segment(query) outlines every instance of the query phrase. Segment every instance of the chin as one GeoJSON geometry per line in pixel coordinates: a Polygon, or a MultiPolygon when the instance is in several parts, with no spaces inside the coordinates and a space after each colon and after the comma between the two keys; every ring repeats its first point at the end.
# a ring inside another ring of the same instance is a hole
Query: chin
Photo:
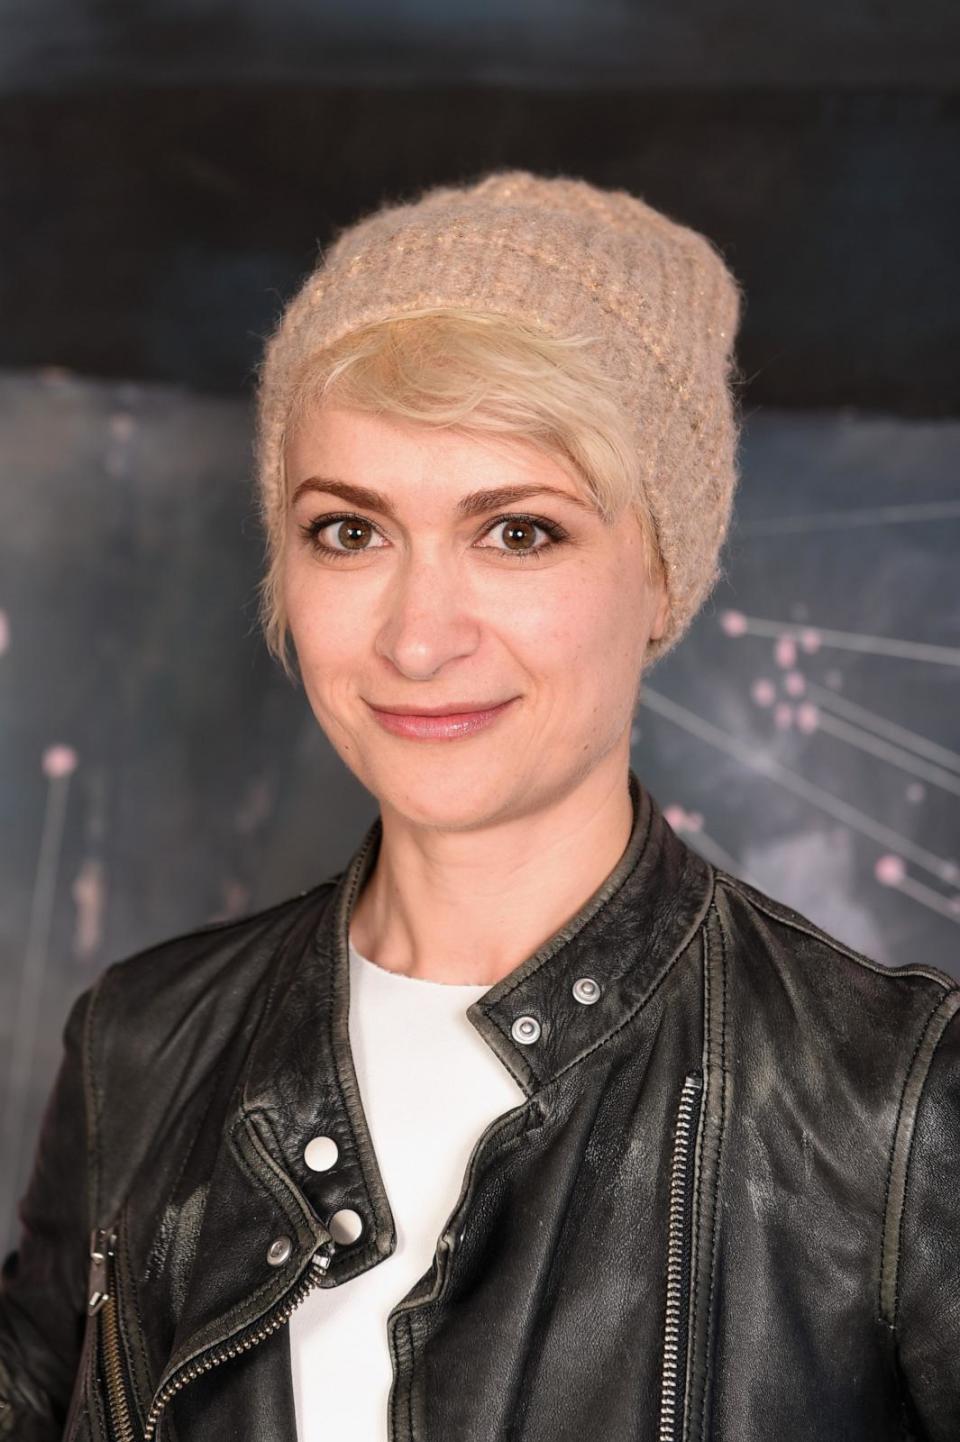
{"type": "Polygon", "coordinates": [[[522,775],[495,750],[474,761],[460,761],[452,754],[462,743],[430,745],[431,755],[412,759],[403,766],[393,757],[375,767],[365,784],[384,808],[390,808],[412,824],[452,831],[467,831],[492,824],[518,814],[521,804],[529,799],[522,775]]]}

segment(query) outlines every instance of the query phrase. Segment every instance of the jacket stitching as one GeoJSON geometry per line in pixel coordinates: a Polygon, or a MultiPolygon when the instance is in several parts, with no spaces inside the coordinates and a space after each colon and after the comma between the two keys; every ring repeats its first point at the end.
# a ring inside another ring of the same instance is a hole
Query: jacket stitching
{"type": "MultiPolygon", "coordinates": [[[[568,933],[567,928],[563,927],[554,944],[540,959],[536,967],[515,978],[503,991],[496,1005],[498,1007],[512,995],[515,990],[537,975],[545,966],[585,929],[588,924],[627,883],[640,863],[649,842],[654,820],[651,808],[643,838],[639,843],[639,851],[634,867],[609,891],[603,885],[593,899],[594,903],[586,914],[581,916],[577,927],[568,933]]],[[[488,1008],[484,1007],[481,997],[481,1009],[489,1016],[488,1008]]],[[[505,1029],[501,1028],[503,1035],[509,1035],[505,1029]]]]}
{"type": "MultiPolygon", "coordinates": [[[[720,1053],[720,1118],[717,1136],[713,1191],[710,1216],[711,1241],[710,1282],[707,1303],[707,1331],[705,1346],[707,1365],[710,1357],[713,1332],[713,1302],[715,1289],[717,1242],[719,1229],[716,1222],[721,1170],[721,1157],[725,1131],[726,1109],[726,1040],[727,1018],[727,959],[725,935],[720,917],[717,912],[717,927],[720,943],[721,1002],[720,1053]]],[[[702,1438],[706,1413],[707,1381],[705,1377],[700,1406],[700,1434],[702,1438]]]]}
{"type": "Polygon", "coordinates": [[[315,1216],[307,1198],[302,1195],[294,1179],[271,1157],[258,1128],[263,1126],[275,1136],[263,1110],[257,1109],[245,1113],[244,1120],[249,1120],[250,1126],[235,1125],[231,1139],[233,1151],[240,1159],[249,1178],[259,1190],[263,1189],[264,1176],[256,1171],[237,1139],[237,1134],[245,1135],[250,1141],[254,1150],[267,1164],[267,1190],[289,1224],[297,1231],[305,1221],[310,1226],[315,1216]]]}
{"type": "MultiPolygon", "coordinates": [[[[265,1110],[259,1108],[247,1114],[253,1119],[254,1115],[268,1133],[273,1143],[279,1157],[283,1158],[283,1163],[280,1169],[287,1176],[287,1164],[285,1150],[281,1144],[278,1134],[270,1116],[265,1110]]],[[[378,1255],[375,1238],[352,1252],[352,1262],[362,1266],[369,1256],[378,1255]]],[[[304,1196],[304,1201],[309,1208],[311,1215],[316,1215],[308,1197],[304,1196]]],[[[290,1177],[289,1180],[299,1187],[295,1177],[290,1177]]]]}
{"type": "MultiPolygon", "coordinates": [[[[123,1252],[126,1270],[129,1280],[129,1292],[131,1296],[137,1325],[133,1339],[127,1338],[128,1342],[132,1340],[139,1354],[144,1374],[148,1379],[151,1375],[151,1369],[148,1362],[144,1342],[145,1327],[135,1280],[131,1265],[126,1227],[121,1224],[122,1218],[117,1222],[118,1239],[119,1245],[123,1252]]],[[[137,1381],[133,1368],[129,1368],[131,1384],[141,1415],[146,1411],[137,1386],[137,1381]]]]}
{"type": "Polygon", "coordinates": [[[762,894],[751,887],[745,888],[740,879],[716,867],[718,881],[728,890],[734,892],[756,909],[787,927],[824,943],[831,951],[845,956],[866,969],[883,976],[903,976],[918,975],[939,982],[945,991],[949,991],[955,984],[947,974],[934,967],[926,967],[921,964],[908,964],[895,968],[882,965],[868,957],[848,947],[813,925],[806,925],[778,906],[774,899],[762,899],[762,894]]]}
{"type": "MultiPolygon", "coordinates": [[[[265,1293],[268,1297],[275,1285],[274,1280],[268,1280],[242,1299],[218,1319],[221,1327],[225,1326],[227,1330],[223,1340],[234,1332],[239,1331],[256,1319],[242,1320],[243,1313],[249,1310],[252,1304],[257,1307],[265,1293]]],[[[262,1179],[256,1176],[231,1134],[231,1150],[239,1165],[256,1188],[261,1188],[262,1179]]],[[[168,1366],[161,1375],[161,1384],[194,1357],[214,1346],[216,1342],[204,1342],[176,1364],[171,1371],[168,1366]]],[[[271,1187],[270,1195],[292,1225],[296,1219],[288,1211],[271,1187]]]]}
{"type": "MultiPolygon", "coordinates": [[[[697,1283],[696,1264],[699,1253],[699,1243],[701,1228],[701,1205],[703,1169],[702,1164],[697,1168],[697,1178],[691,1242],[691,1275],[692,1315],[688,1325],[688,1348],[686,1365],[692,1380],[695,1362],[695,1358],[691,1353],[696,1344],[699,1309],[700,1289],[697,1283]]],[[[703,1100],[701,1121],[702,1127],[701,1137],[705,1140],[709,1124],[708,1109],[705,1095],[703,1100]]],[[[686,1376],[679,1380],[679,1385],[686,1394],[686,1376]]]]}
{"type": "Polygon", "coordinates": [[[571,1060],[552,1080],[557,1080],[617,1037],[623,1030],[634,1022],[641,1011],[646,1008],[666,982],[674,970],[686,959],[691,947],[696,943],[700,934],[699,929],[671,960],[652,987],[644,994],[630,1013],[613,1029],[571,1060]]]}
{"type": "MultiPolygon", "coordinates": [[[[716,1003],[711,990],[711,936],[708,925],[703,930],[703,1050],[705,1054],[703,1101],[699,1142],[701,1157],[696,1173],[696,1198],[693,1210],[693,1235],[690,1241],[690,1257],[692,1300],[689,1323],[688,1371],[691,1380],[695,1366],[692,1348],[696,1348],[696,1321],[701,1311],[701,1289],[696,1278],[696,1263],[701,1249],[703,1177],[703,1151],[709,1131],[708,1088],[711,1066],[709,1060],[712,1020],[716,1003]]],[[[686,1379],[681,1379],[680,1384],[686,1392],[686,1379]]]]}
{"type": "MultiPolygon", "coordinates": [[[[914,1107],[904,1176],[903,1195],[898,1222],[897,1253],[894,1298],[893,1326],[895,1330],[898,1322],[901,1283],[900,1260],[902,1253],[906,1211],[906,1201],[909,1187],[910,1171],[915,1149],[916,1119],[919,1114],[930,1073],[941,1042],[957,1009],[955,1006],[953,1013],[948,1016],[932,1049],[919,1087],[914,1107]]],[[[924,1031],[925,1037],[938,1007],[928,1021],[924,1031]]],[[[956,996],[960,1000],[960,988],[956,989],[956,996]]]]}
{"type": "MultiPolygon", "coordinates": [[[[893,1172],[906,1096],[913,1068],[927,1032],[940,1003],[939,999],[927,1016],[920,1030],[904,1075],[890,1147],[884,1192],[884,1202],[881,1221],[881,1237],[880,1270],[877,1293],[877,1319],[886,1323],[883,1305],[883,1282],[886,1260],[886,1245],[887,1221],[893,1172]]],[[[895,1283],[894,1319],[887,1324],[894,1330],[896,1326],[896,1298],[899,1281],[895,1283]]],[[[898,1223],[898,1249],[899,1251],[900,1229],[898,1223]]],[[[899,1256],[894,1263],[898,1268],[899,1256]]]]}
{"type": "MultiPolygon", "coordinates": [[[[688,1349],[687,1368],[692,1379],[695,1359],[691,1354],[691,1347],[695,1347],[697,1335],[697,1321],[699,1314],[700,1292],[696,1275],[696,1260],[699,1255],[703,1174],[702,1155],[709,1128],[709,1109],[707,1103],[707,1085],[710,1077],[709,1054],[709,1041],[711,1030],[711,1013],[715,1003],[711,994],[710,939],[709,927],[705,924],[703,942],[704,1014],[705,1086],[698,1142],[700,1161],[696,1171],[695,1202],[691,1233],[691,1315],[688,1325],[689,1340],[691,1345],[688,1349]]],[[[686,1378],[682,1378],[679,1384],[686,1394],[686,1378]]]]}
{"type": "Polygon", "coordinates": [[[686,960],[691,949],[699,940],[703,944],[705,961],[707,954],[707,920],[715,913],[714,898],[714,884],[715,874],[711,865],[711,890],[704,903],[702,916],[695,929],[683,942],[650,989],[641,996],[634,1007],[620,1022],[617,1026],[576,1056],[556,1074],[553,1080],[557,1080],[577,1065],[617,1037],[623,1030],[634,1022],[636,1018],[649,1004],[677,967],[686,960]]]}
{"type": "Polygon", "coordinates": [[[392,1436],[396,1437],[398,1432],[397,1425],[397,1415],[399,1395],[399,1377],[394,1377],[393,1383],[391,1388],[390,1397],[391,1426],[390,1431],[392,1436]]]}
{"type": "Polygon", "coordinates": [[[889,1158],[882,1225],[881,1264],[878,1298],[878,1317],[895,1333],[897,1325],[900,1293],[900,1267],[909,1172],[913,1151],[916,1118],[921,1104],[927,1079],[939,1044],[950,1020],[949,1015],[931,1051],[912,1108],[912,1114],[908,1123],[904,1123],[903,1116],[917,1058],[929,1034],[937,1014],[952,995],[960,999],[960,987],[956,987],[941,997],[928,1015],[921,1029],[908,1066],[901,1093],[889,1158]],[[885,1316],[883,1299],[888,1215],[891,1203],[892,1178],[895,1160],[904,1126],[909,1126],[902,1190],[897,1202],[898,1206],[896,1252],[893,1262],[894,1272],[894,1294],[891,1320],[885,1316]]]}
{"type": "MultiPolygon", "coordinates": [[[[242,1088],[241,1095],[246,1099],[246,1088],[256,1044],[256,1036],[269,1022],[272,1016],[277,993],[283,978],[281,965],[273,966],[266,997],[249,1045],[242,1072],[242,1088]]],[[[282,948],[281,958],[285,956],[290,945],[290,934],[296,931],[301,913],[297,913],[277,943],[278,950],[282,948]]],[[[317,928],[326,910],[325,907],[315,922],[311,940],[315,941],[317,928]]],[[[315,892],[320,891],[323,885],[333,890],[333,883],[328,882],[314,888],[315,892]]],[[[240,924],[238,921],[215,924],[224,926],[240,924]]],[[[276,907],[269,910],[280,909],[276,907]]]]}
{"type": "Polygon", "coordinates": [[[415,1437],[413,1413],[413,1377],[414,1347],[413,1326],[410,1312],[406,1315],[408,1338],[408,1352],[409,1358],[407,1376],[407,1392],[408,1426],[411,1439],[415,1442],[415,1437]]]}

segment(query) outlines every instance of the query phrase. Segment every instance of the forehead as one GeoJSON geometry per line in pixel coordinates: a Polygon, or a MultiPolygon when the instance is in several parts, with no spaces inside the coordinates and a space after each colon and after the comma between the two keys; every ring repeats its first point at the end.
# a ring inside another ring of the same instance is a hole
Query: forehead
{"type": "Polygon", "coordinates": [[[482,436],[339,407],[323,407],[306,414],[286,441],[284,456],[288,495],[295,501],[299,493],[327,480],[375,491],[390,498],[399,509],[407,498],[421,498],[427,493],[457,503],[470,492],[497,487],[545,487],[582,509],[597,509],[585,485],[562,460],[521,437],[496,435],[482,436]]]}

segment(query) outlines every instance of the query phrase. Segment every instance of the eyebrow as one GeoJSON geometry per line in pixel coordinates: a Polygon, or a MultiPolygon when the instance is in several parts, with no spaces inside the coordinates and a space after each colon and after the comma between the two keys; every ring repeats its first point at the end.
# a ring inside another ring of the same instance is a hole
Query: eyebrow
{"type": "MultiPolygon", "coordinates": [[[[461,497],[455,506],[459,516],[470,518],[534,495],[547,494],[564,500],[595,516],[596,507],[583,498],[572,493],[543,485],[527,484],[480,490],[461,497]]],[[[318,491],[333,494],[354,505],[377,511],[393,520],[397,519],[397,514],[389,498],[376,490],[328,477],[312,476],[299,483],[291,495],[291,505],[296,503],[300,496],[308,491],[318,491]]]]}

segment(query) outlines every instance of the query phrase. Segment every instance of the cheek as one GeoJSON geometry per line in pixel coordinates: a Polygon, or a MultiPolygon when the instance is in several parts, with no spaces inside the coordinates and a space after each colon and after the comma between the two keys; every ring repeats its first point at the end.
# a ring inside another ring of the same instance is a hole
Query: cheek
{"type": "Polygon", "coordinates": [[[644,597],[641,589],[627,581],[619,569],[599,574],[593,569],[581,585],[566,588],[563,595],[553,597],[554,605],[537,611],[529,633],[541,666],[553,673],[568,696],[571,709],[596,711],[599,699],[603,706],[613,702],[615,694],[632,695],[636,680],[635,674],[645,641],[644,597]]]}
{"type": "Polygon", "coordinates": [[[342,657],[356,651],[356,623],[345,613],[342,594],[334,595],[326,578],[317,575],[317,570],[298,557],[287,563],[283,578],[283,594],[286,617],[304,680],[311,676],[316,684],[336,674],[342,667],[342,657]]]}
{"type": "Polygon", "coordinates": [[[584,671],[600,670],[602,657],[609,654],[612,641],[620,628],[616,613],[617,597],[613,588],[596,586],[596,576],[588,572],[582,578],[570,573],[551,585],[532,586],[525,595],[512,594],[498,611],[496,626],[513,650],[524,657],[532,673],[551,674],[563,688],[575,693],[583,685],[584,671]]]}

